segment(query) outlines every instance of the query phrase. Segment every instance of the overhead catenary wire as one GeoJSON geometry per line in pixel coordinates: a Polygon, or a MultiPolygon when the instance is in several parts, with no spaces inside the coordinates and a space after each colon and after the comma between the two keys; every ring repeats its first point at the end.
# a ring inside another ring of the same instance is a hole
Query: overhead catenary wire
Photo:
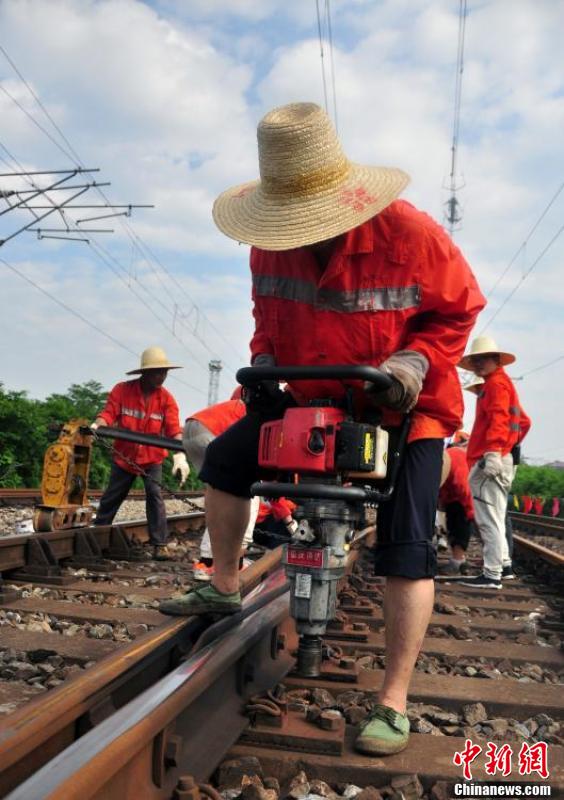
{"type": "MultiPolygon", "coordinates": [[[[23,112],[72,162],[83,167],[82,160],[77,152],[21,72],[4,47],[0,43],[0,51],[23,83],[41,110],[67,146],[68,150],[62,147],[35,119],[20,103],[7,92],[10,97],[23,112]]],[[[189,300],[193,308],[197,310],[197,317],[203,319],[237,355],[238,359],[244,363],[248,360],[240,354],[233,345],[216,327],[201,310],[177,280],[155,256],[139,237],[124,220],[120,220],[124,229],[130,240],[134,239],[147,250],[148,254],[147,260],[149,264],[151,260],[156,261],[167,276],[183,293],[189,300]]],[[[213,357],[217,357],[218,353],[210,347],[201,335],[185,326],[191,333],[210,353],[213,357]]],[[[105,193],[96,187],[99,193],[110,206],[111,204],[105,193]]],[[[226,367],[234,375],[235,370],[226,363],[226,367]]],[[[190,316],[191,311],[184,315],[186,319],[190,316]]]]}
{"type": "MultiPolygon", "coordinates": [[[[66,311],[74,316],[89,327],[112,342],[112,343],[125,350],[136,357],[138,357],[138,353],[96,324],[90,321],[78,311],[51,293],[13,265],[0,256],[0,263],[1,263],[19,277],[47,297],[66,311]]],[[[175,375],[174,374],[173,378],[180,383],[201,394],[205,395],[208,391],[187,382],[175,375]]]]}
{"type": "MultiPolygon", "coordinates": [[[[102,247],[92,236],[90,239],[73,239],[73,241],[84,241],[124,284],[132,293],[163,326],[177,340],[186,351],[203,370],[207,370],[207,365],[198,359],[181,338],[177,336],[167,323],[144,298],[142,298],[124,278],[120,271],[124,269],[115,258],[102,247]],[[112,260],[116,266],[111,265],[112,260]]],[[[15,156],[0,141],[0,146],[25,174],[25,171],[15,156]]],[[[152,299],[157,301],[169,314],[170,311],[160,300],[151,294],[152,299]]],[[[137,281],[138,286],[148,292],[148,291],[142,282],[137,281]]],[[[70,230],[74,233],[80,232],[80,228],[75,227],[70,230]]],[[[38,220],[42,218],[35,215],[38,220]]],[[[47,238],[57,238],[55,237],[44,237],[47,238]]],[[[29,178],[28,181],[33,183],[29,178]]],[[[35,221],[31,223],[35,225],[35,221]]],[[[5,163],[7,162],[2,158],[5,163]]]]}
{"type": "Polygon", "coordinates": [[[331,79],[333,99],[334,119],[335,128],[338,134],[338,117],[337,102],[336,83],[334,59],[332,25],[330,0],[326,0],[325,4],[327,28],[328,34],[330,57],[331,73],[331,79]]]}
{"type": "Polygon", "coordinates": [[[499,284],[503,279],[515,261],[523,250],[525,249],[528,242],[556,200],[564,188],[564,182],[562,182],[557,190],[550,200],[533,226],[509,262],[504,270],[486,296],[486,300],[491,296],[499,284]]]}
{"type": "Polygon", "coordinates": [[[320,52],[321,67],[323,88],[325,111],[329,113],[327,89],[327,84],[325,70],[323,39],[319,0],[315,0],[316,4],[317,23],[320,52]]]}
{"type": "MultiPolygon", "coordinates": [[[[23,280],[39,291],[66,311],[74,316],[89,327],[112,342],[112,343],[125,350],[136,357],[138,357],[138,353],[99,326],[88,319],[78,311],[51,293],[13,265],[0,256],[0,262],[23,280]]],[[[207,390],[202,389],[181,379],[174,375],[173,378],[189,388],[201,394],[205,395],[207,390]]]]}
{"type": "Polygon", "coordinates": [[[541,260],[560,236],[564,230],[564,223],[522,276],[514,287],[494,313],[482,328],[479,333],[480,336],[492,323],[507,305],[526,279],[531,273],[535,267],[541,260]]]}

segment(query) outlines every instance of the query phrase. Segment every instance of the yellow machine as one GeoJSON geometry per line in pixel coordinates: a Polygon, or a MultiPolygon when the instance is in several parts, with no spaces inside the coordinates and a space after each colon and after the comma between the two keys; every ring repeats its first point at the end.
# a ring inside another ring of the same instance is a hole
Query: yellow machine
{"type": "Polygon", "coordinates": [[[63,424],[57,441],[48,447],[45,454],[41,486],[42,504],[35,507],[33,523],[35,532],[43,532],[90,525],[94,509],[88,504],[87,491],[91,453],[92,435],[81,433],[81,428],[87,428],[90,423],[86,419],[75,419],[63,424]]]}

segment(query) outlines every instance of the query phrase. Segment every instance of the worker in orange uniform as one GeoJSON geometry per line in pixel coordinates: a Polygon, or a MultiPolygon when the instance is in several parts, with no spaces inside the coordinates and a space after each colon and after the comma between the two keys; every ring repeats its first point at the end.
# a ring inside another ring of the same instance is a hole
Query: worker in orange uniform
{"type": "MultiPolygon", "coordinates": [[[[183,433],[183,444],[189,460],[199,474],[203,464],[206,448],[214,439],[246,414],[246,407],[241,398],[241,387],[237,387],[229,400],[212,405],[197,412],[187,418],[183,433]]],[[[213,556],[208,528],[206,527],[200,545],[199,555],[193,566],[193,576],[196,581],[210,581],[214,572],[213,556]]],[[[243,550],[252,542],[254,525],[259,510],[260,498],[252,498],[250,518],[243,539],[243,550]]],[[[239,567],[243,565],[243,551],[240,556],[239,567]]]]}
{"type": "Polygon", "coordinates": [[[468,434],[463,431],[458,431],[444,453],[444,457],[448,470],[446,478],[440,489],[439,496],[439,508],[445,512],[448,538],[452,553],[451,559],[445,567],[441,570],[441,574],[450,575],[460,575],[465,567],[466,554],[472,530],[472,523],[474,519],[474,510],[472,496],[469,484],[469,471],[466,453],[466,448],[468,441],[468,434]]]}
{"type": "MultiPolygon", "coordinates": [[[[139,432],[182,439],[178,405],[173,396],[163,385],[169,370],[182,368],[170,363],[162,347],[148,347],[142,354],[140,367],[126,373],[130,375],[139,374],[139,378],[117,384],[109,394],[105,407],[90,427],[93,431],[102,426],[113,426],[139,432]]],[[[171,556],[166,547],[168,536],[165,505],[161,494],[162,464],[168,452],[160,448],[116,440],[109,484],[100,501],[94,524],[99,525],[111,524],[120,506],[127,496],[136,476],[142,476],[146,495],[146,510],[149,533],[149,541],[153,548],[153,557],[162,559],[171,556]]],[[[172,474],[179,476],[182,486],[189,474],[189,465],[183,452],[173,454],[172,474]]]]}
{"type": "MultiPolygon", "coordinates": [[[[414,411],[409,438],[393,498],[378,509],[377,574],[388,576],[385,596],[386,672],[379,698],[355,743],[358,750],[372,754],[396,753],[408,746],[409,728],[406,707],[408,685],[433,607],[436,558],[432,540],[442,462],[443,440],[461,425],[462,399],[455,368],[484,299],[464,258],[445,231],[425,214],[397,198],[410,179],[403,171],[394,168],[361,166],[347,160],[328,115],[314,103],[296,103],[271,110],[258,125],[260,179],[228,190],[214,202],[214,221],[226,236],[252,245],[250,258],[253,286],[255,332],[250,345],[253,365],[370,364],[381,368],[393,381],[389,390],[374,397],[371,384],[351,383],[358,406],[371,401],[387,408],[387,422],[400,424],[404,414],[414,411]]],[[[171,614],[236,613],[241,607],[236,559],[248,517],[251,484],[258,479],[258,440],[263,421],[280,418],[289,404],[305,404],[316,396],[343,399],[346,389],[342,381],[309,381],[289,382],[289,392],[279,393],[263,383],[265,402],[209,445],[201,475],[207,484],[206,507],[216,569],[212,584],[161,604],[161,611],[171,614]]]]}
{"type": "Polygon", "coordinates": [[[485,382],[479,390],[475,419],[467,449],[467,456],[470,469],[470,484],[474,500],[475,518],[483,545],[483,573],[463,582],[467,585],[500,590],[503,577],[513,577],[512,567],[507,540],[505,523],[508,495],[515,472],[515,465],[512,450],[522,442],[530,427],[530,420],[522,408],[514,385],[502,367],[515,362],[515,355],[500,351],[493,339],[487,336],[479,336],[472,342],[471,351],[459,362],[462,368],[472,371],[485,382]]]}

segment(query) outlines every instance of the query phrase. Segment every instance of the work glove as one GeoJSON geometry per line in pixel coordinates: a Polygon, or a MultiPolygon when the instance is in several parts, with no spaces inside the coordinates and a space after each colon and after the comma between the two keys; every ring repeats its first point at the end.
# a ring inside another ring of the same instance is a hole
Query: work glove
{"type": "Polygon", "coordinates": [[[365,382],[365,388],[374,403],[404,413],[411,411],[416,404],[430,363],[423,355],[411,350],[405,350],[397,352],[384,361],[379,367],[381,371],[389,375],[392,380],[392,386],[387,390],[383,392],[374,391],[373,386],[370,382],[365,382]]]}
{"type": "Polygon", "coordinates": [[[285,522],[285,525],[290,535],[292,537],[297,530],[299,526],[297,521],[292,518],[287,522],[285,522]]]}
{"type": "Polygon", "coordinates": [[[482,468],[485,476],[489,478],[495,478],[502,474],[503,466],[501,452],[485,452],[483,459],[483,466],[482,468]]]}
{"type": "Polygon", "coordinates": [[[180,484],[182,488],[190,473],[190,468],[184,453],[178,452],[173,455],[172,475],[176,477],[179,472],[180,484]]]}
{"type": "MultiPolygon", "coordinates": [[[[274,380],[265,380],[251,387],[244,387],[243,392],[243,400],[247,407],[248,411],[262,414],[277,413],[278,409],[285,397],[285,395],[280,388],[278,381],[274,380]]],[[[259,354],[253,360],[252,367],[266,367],[275,366],[275,360],[273,355],[269,354],[259,354]]]]}
{"type": "Polygon", "coordinates": [[[99,426],[97,422],[94,422],[89,426],[91,431],[95,431],[97,430],[99,426]]]}

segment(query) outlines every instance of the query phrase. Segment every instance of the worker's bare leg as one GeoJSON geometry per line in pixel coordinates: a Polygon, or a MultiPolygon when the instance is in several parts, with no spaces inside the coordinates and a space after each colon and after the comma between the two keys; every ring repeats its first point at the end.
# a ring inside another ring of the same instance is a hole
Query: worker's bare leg
{"type": "Polygon", "coordinates": [[[401,713],[405,713],[409,683],[427,628],[433,610],[434,596],[434,581],[430,579],[413,580],[400,577],[387,577],[384,606],[386,649],[386,668],[384,682],[379,695],[379,702],[401,713]]]}
{"type": "Polygon", "coordinates": [[[213,584],[217,590],[223,593],[232,593],[239,590],[239,560],[241,552],[243,537],[249,521],[250,509],[250,500],[232,495],[207,485],[206,490],[206,519],[211,541],[214,564],[213,584]]]}

